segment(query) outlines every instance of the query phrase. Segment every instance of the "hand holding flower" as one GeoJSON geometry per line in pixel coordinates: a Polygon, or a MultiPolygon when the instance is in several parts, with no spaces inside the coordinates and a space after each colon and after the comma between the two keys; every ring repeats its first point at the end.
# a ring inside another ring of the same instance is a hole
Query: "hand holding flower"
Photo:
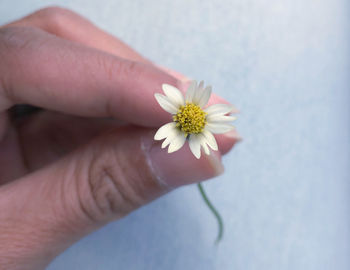
{"type": "MultiPolygon", "coordinates": [[[[238,139],[236,133],[230,133],[216,137],[218,149],[214,154],[196,159],[189,150],[184,148],[171,155],[165,152],[153,139],[155,129],[168,121],[168,114],[161,109],[154,98],[154,94],[161,91],[161,84],[173,85],[184,91],[188,84],[184,77],[172,72],[166,72],[153,64],[118,39],[102,31],[85,19],[69,10],[58,8],[47,8],[0,28],[0,229],[0,266],[4,269],[43,269],[53,258],[80,238],[109,222],[118,219],[178,186],[198,182],[213,177],[222,172],[220,156],[230,150],[238,139]],[[25,103],[40,108],[39,112],[19,116],[13,106],[25,103]]],[[[210,103],[227,103],[217,96],[211,96],[210,103]]]]}

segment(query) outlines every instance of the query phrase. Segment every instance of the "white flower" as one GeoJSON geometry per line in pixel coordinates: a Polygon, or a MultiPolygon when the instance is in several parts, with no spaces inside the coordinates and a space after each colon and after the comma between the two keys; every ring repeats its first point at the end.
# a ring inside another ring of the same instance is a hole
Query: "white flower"
{"type": "Polygon", "coordinates": [[[203,109],[209,100],[211,93],[211,86],[204,87],[202,80],[197,87],[197,81],[192,81],[184,97],[182,93],[174,86],[166,84],[161,85],[165,95],[156,93],[155,97],[161,107],[166,111],[173,115],[173,122],[168,123],[159,128],[154,137],[155,141],[165,139],[162,145],[162,149],[168,146],[168,153],[174,152],[180,149],[184,144],[187,138],[190,149],[196,158],[199,159],[201,155],[201,146],[208,156],[210,153],[209,147],[214,150],[218,150],[217,143],[213,134],[226,133],[234,128],[229,122],[237,118],[226,114],[231,112],[234,108],[232,105],[224,104],[215,104],[203,109]]]}

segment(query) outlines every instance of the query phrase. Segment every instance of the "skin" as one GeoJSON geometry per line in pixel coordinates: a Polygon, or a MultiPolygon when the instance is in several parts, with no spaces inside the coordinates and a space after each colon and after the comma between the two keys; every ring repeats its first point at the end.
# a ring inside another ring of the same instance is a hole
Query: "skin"
{"type": "MultiPolygon", "coordinates": [[[[180,186],[206,180],[223,172],[221,156],[229,151],[240,138],[236,131],[216,137],[220,150],[198,160],[191,154],[187,146],[174,154],[167,154],[153,138],[156,129],[170,120],[169,114],[162,110],[154,98],[154,93],[161,92],[162,83],[172,84],[184,92],[189,83],[186,77],[176,72],[155,65],[118,39],[104,32],[85,19],[71,11],[57,7],[43,9],[10,24],[0,27],[0,246],[0,265],[6,269],[44,269],[52,259],[82,237],[111,221],[119,219],[156,198],[180,186]],[[11,117],[8,109],[17,104],[28,104],[42,108],[39,112],[15,118],[11,117]]],[[[213,95],[209,103],[228,103],[220,97],[213,95]]]]}

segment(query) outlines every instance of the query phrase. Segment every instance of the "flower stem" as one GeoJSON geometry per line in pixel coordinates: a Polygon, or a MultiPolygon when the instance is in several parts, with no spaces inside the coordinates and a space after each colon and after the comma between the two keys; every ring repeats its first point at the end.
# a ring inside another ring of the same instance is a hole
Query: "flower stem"
{"type": "Polygon", "coordinates": [[[224,229],[222,217],[210,201],[207,196],[201,183],[198,183],[197,185],[201,195],[204,201],[211,211],[215,217],[218,223],[219,230],[218,231],[218,235],[216,240],[215,243],[218,244],[221,240],[223,236],[223,231],[224,229]]]}

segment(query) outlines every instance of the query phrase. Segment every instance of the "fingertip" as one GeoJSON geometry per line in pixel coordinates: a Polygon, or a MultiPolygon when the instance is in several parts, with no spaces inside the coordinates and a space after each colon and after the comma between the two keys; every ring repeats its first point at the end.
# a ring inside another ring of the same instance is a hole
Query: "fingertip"
{"type": "Polygon", "coordinates": [[[228,153],[235,145],[243,140],[243,139],[236,129],[234,129],[224,134],[216,135],[215,137],[217,141],[219,150],[222,155],[224,155],[228,153]]]}
{"type": "Polygon", "coordinates": [[[187,144],[178,151],[169,154],[165,149],[161,149],[160,143],[153,142],[148,152],[148,156],[150,165],[154,171],[154,173],[160,182],[172,188],[178,187],[184,185],[195,183],[223,174],[224,168],[221,162],[221,155],[219,151],[214,151],[209,155],[202,155],[198,160],[191,152],[187,144]]]}
{"type": "MultiPolygon", "coordinates": [[[[178,80],[177,84],[175,86],[184,93],[185,93],[193,80],[193,79],[190,78],[182,74],[181,73],[168,68],[160,65],[156,65],[156,67],[172,76],[178,80]]],[[[230,102],[225,99],[214,93],[213,93],[210,98],[208,104],[208,105],[217,104],[230,104],[230,102]]],[[[235,113],[239,112],[236,108],[231,113],[235,113]]]]}

